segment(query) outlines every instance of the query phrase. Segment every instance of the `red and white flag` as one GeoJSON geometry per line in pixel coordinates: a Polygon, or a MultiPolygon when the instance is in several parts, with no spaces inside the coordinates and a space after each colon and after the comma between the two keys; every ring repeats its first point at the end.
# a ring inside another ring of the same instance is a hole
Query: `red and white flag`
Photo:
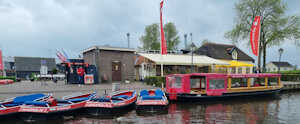
{"type": "Polygon", "coordinates": [[[165,38],[163,26],[162,16],[163,2],[164,2],[163,0],[160,4],[160,20],[161,34],[161,54],[167,54],[167,48],[165,38]]]}
{"type": "Polygon", "coordinates": [[[260,35],[260,22],[261,18],[260,16],[256,16],[254,20],[250,34],[250,42],[253,54],[257,56],[258,56],[259,45],[260,35]]]}
{"type": "Polygon", "coordinates": [[[56,50],[56,51],[59,55],[56,54],[61,61],[62,63],[66,63],[69,62],[68,59],[59,52],[56,50]]]}
{"type": "Polygon", "coordinates": [[[0,49],[0,70],[3,70],[4,69],[3,65],[2,52],[0,49]]]}

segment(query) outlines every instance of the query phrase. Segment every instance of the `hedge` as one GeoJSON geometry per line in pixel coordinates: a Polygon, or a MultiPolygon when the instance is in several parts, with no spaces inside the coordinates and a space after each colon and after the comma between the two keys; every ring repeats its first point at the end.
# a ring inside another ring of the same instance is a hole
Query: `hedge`
{"type": "Polygon", "coordinates": [[[284,74],[281,76],[281,80],[284,81],[293,81],[297,76],[300,80],[300,74],[284,74]]]}
{"type": "Polygon", "coordinates": [[[164,86],[165,88],[166,81],[166,77],[159,77],[161,76],[157,77],[156,76],[152,77],[145,77],[144,82],[148,84],[146,85],[152,85],[152,87],[154,83],[156,87],[157,86],[161,87],[161,82],[164,82],[164,86]]]}
{"type": "Polygon", "coordinates": [[[16,82],[16,78],[14,77],[0,77],[0,79],[10,79],[15,81],[13,82],[16,82]]]}

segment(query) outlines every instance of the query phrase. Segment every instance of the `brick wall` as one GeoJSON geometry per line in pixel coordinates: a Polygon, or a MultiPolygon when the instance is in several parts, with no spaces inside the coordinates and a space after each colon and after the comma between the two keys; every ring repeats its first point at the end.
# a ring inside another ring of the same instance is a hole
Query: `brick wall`
{"type": "MultiPolygon", "coordinates": [[[[100,50],[98,56],[99,74],[100,72],[99,76],[100,76],[102,80],[103,74],[106,74],[108,77],[108,81],[112,82],[112,63],[115,61],[117,61],[121,63],[122,77],[122,81],[124,81],[126,79],[134,80],[134,61],[133,56],[134,58],[134,52],[116,51],[104,50],[100,50]]],[[[83,54],[83,57],[86,63],[94,64],[94,51],[90,51],[83,54]]]]}

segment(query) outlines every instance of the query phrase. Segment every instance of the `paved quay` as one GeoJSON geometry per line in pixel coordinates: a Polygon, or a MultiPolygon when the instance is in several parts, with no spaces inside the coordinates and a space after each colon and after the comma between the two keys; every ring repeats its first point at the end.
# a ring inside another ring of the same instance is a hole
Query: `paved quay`
{"type": "MultiPolygon", "coordinates": [[[[63,81],[58,81],[57,83],[53,83],[53,81],[48,81],[45,83],[49,85],[42,85],[41,81],[37,81],[33,82],[29,81],[22,81],[20,82],[16,82],[12,84],[2,85],[0,85],[0,102],[4,101],[8,98],[24,95],[35,93],[44,93],[51,94],[56,98],[60,98],[66,95],[77,93],[98,92],[99,97],[100,96],[104,96],[102,95],[105,94],[105,89],[107,94],[112,92],[112,83],[105,83],[88,85],[84,85],[84,87],[78,87],[78,84],[67,84],[63,81]]],[[[156,89],[160,87],[155,87],[148,85],[138,83],[140,82],[136,82],[128,83],[128,84],[121,82],[117,82],[121,84],[119,86],[121,91],[126,90],[136,90],[136,92],[139,92],[144,89],[156,89]]]]}

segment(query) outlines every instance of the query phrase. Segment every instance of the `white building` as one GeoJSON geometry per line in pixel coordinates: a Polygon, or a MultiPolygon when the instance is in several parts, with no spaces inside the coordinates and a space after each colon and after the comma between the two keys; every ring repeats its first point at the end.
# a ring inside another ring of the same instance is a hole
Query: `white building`
{"type": "Polygon", "coordinates": [[[266,66],[266,71],[269,72],[278,72],[279,67],[280,67],[280,71],[291,71],[293,67],[292,65],[287,62],[274,62],[273,61],[269,62],[266,66]]]}

